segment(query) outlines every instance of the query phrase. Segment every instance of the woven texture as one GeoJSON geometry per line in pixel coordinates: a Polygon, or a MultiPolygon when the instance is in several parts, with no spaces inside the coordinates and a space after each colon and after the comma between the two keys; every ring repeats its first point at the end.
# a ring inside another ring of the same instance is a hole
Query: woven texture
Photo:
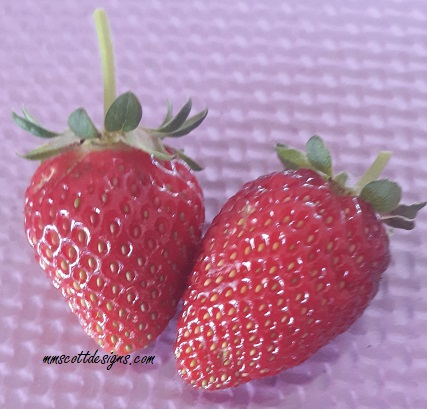
{"type": "MultiPolygon", "coordinates": [[[[358,177],[379,150],[392,149],[395,154],[385,174],[403,185],[405,202],[427,199],[427,3],[423,0],[382,0],[266,1],[262,2],[242,1],[108,0],[101,3],[110,16],[116,54],[119,91],[133,90],[143,103],[145,125],[156,125],[165,113],[167,97],[178,107],[191,95],[196,111],[208,106],[210,112],[204,124],[185,141],[186,152],[203,163],[206,169],[198,175],[206,197],[207,221],[211,220],[225,201],[246,181],[280,168],[271,147],[277,142],[290,143],[301,149],[309,136],[318,133],[329,143],[338,169],[345,168],[358,177]]],[[[154,365],[114,365],[109,371],[104,364],[47,365],[42,362],[43,356],[53,354],[75,355],[83,351],[95,352],[97,346],[84,333],[72,313],[36,263],[23,231],[23,193],[36,166],[15,156],[35,146],[33,141],[11,123],[10,112],[24,105],[53,129],[63,129],[70,111],[84,105],[99,124],[102,116],[102,79],[95,32],[91,16],[95,6],[90,1],[15,0],[0,3],[0,84],[0,146],[0,263],[0,408],[33,408],[90,409],[165,408],[294,408],[383,409],[423,409],[427,407],[427,278],[425,271],[427,264],[427,211],[420,215],[416,231],[395,233],[392,240],[393,261],[372,304],[352,328],[300,366],[276,376],[217,393],[198,391],[184,384],[176,373],[172,347],[175,336],[175,319],[155,343],[134,355],[155,355],[154,365]]]]}

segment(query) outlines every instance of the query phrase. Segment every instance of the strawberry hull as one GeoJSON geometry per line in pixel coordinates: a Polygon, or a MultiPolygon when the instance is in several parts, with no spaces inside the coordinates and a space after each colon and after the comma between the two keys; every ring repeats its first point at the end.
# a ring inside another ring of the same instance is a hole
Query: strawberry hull
{"type": "Polygon", "coordinates": [[[44,161],[36,171],[26,192],[25,215],[25,227],[28,239],[35,251],[36,258],[55,286],[59,288],[86,332],[106,350],[127,353],[144,347],[159,335],[173,316],[184,289],[201,233],[204,216],[202,191],[189,167],[180,160],[161,161],[140,150],[119,145],[106,149],[81,147],[44,161]]]}
{"type": "Polygon", "coordinates": [[[330,184],[312,170],[298,170],[273,173],[246,184],[235,196],[228,200],[219,214],[213,221],[202,242],[201,251],[190,279],[190,285],[184,296],[184,305],[178,324],[178,335],[175,347],[179,372],[186,381],[197,387],[208,389],[220,389],[235,386],[261,377],[274,375],[303,362],[342,332],[346,331],[363,312],[377,292],[380,279],[390,262],[388,237],[381,221],[370,205],[358,197],[337,195],[330,184]]]}

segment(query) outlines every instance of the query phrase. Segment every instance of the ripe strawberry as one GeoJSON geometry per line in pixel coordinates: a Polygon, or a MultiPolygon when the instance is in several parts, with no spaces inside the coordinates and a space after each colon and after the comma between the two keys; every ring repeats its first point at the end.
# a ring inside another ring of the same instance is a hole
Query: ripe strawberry
{"type": "MultiPolygon", "coordinates": [[[[68,122],[70,129],[61,134],[48,131],[25,110],[23,116],[13,115],[18,125],[36,135],[49,139],[49,143],[24,156],[30,159],[41,159],[42,163],[37,169],[25,194],[25,227],[28,239],[34,249],[36,259],[66,299],[86,332],[106,350],[124,354],[145,346],[159,335],[173,316],[184,289],[187,275],[190,271],[204,220],[204,208],[202,191],[190,167],[198,169],[197,165],[181,152],[163,145],[162,140],[168,136],[182,136],[198,126],[206,116],[206,110],[187,120],[191,107],[191,100],[173,118],[170,105],[164,123],[157,129],[148,129],[139,126],[142,110],[137,98],[129,92],[120,96],[110,104],[106,93],[106,113],[103,131],[97,130],[84,109],[80,108],[71,114],[68,122]]],[[[96,11],[98,30],[108,28],[106,17],[102,11],[96,11]]]]}
{"type": "Polygon", "coordinates": [[[382,273],[386,270],[390,260],[388,236],[383,224],[409,229],[413,227],[416,213],[425,203],[409,206],[399,205],[400,189],[395,183],[385,180],[373,181],[389,157],[389,153],[382,153],[354,190],[345,187],[346,174],[332,175],[330,155],[321,139],[315,136],[307,143],[307,154],[280,145],[276,149],[288,170],[267,175],[248,183],[233,197],[228,200],[207,231],[184,298],[183,310],[178,322],[178,335],[175,348],[179,372],[186,381],[197,387],[216,389],[231,387],[265,376],[272,375],[301,363],[351,325],[362,313],[376,293],[382,273]]]}

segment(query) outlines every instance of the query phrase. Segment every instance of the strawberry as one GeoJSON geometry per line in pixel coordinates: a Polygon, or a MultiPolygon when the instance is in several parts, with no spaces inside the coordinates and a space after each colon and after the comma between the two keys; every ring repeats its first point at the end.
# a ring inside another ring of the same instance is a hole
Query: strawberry
{"type": "Polygon", "coordinates": [[[330,155],[322,139],[316,136],[308,141],[306,154],[282,145],[277,145],[277,151],[287,170],[270,174],[245,184],[237,194],[228,200],[207,231],[185,295],[183,309],[178,322],[178,333],[175,348],[179,373],[186,381],[199,388],[216,389],[231,387],[259,378],[276,374],[301,363],[348,328],[363,312],[378,290],[380,279],[390,262],[389,241],[384,224],[407,229],[413,228],[415,215],[425,204],[399,205],[401,191],[397,184],[387,180],[375,180],[391,155],[383,151],[353,190],[345,186],[347,175],[343,173],[333,176],[330,155]]]}
{"type": "MultiPolygon", "coordinates": [[[[136,96],[129,91],[115,98],[114,84],[107,81],[105,92],[106,111],[103,130],[97,129],[83,108],[79,108],[71,114],[68,121],[69,129],[59,134],[46,129],[24,109],[23,116],[12,114],[15,120],[22,128],[48,140],[47,144],[25,155],[28,159],[43,160],[33,176],[25,195],[25,230],[38,262],[65,298],[86,332],[106,350],[125,355],[145,346],[158,337],[175,313],[178,302],[185,289],[186,277],[190,271],[204,220],[204,207],[202,191],[191,168],[198,170],[198,165],[181,152],[163,144],[163,138],[187,134],[201,123],[206,116],[207,110],[187,119],[191,109],[191,100],[173,117],[170,104],[163,124],[158,129],[150,129],[140,126],[142,108],[136,96]]],[[[111,40],[100,35],[100,44],[107,58],[103,73],[112,76],[112,54],[108,55],[111,40]]],[[[104,11],[98,9],[95,13],[98,33],[108,33],[108,21],[104,11]]]]}

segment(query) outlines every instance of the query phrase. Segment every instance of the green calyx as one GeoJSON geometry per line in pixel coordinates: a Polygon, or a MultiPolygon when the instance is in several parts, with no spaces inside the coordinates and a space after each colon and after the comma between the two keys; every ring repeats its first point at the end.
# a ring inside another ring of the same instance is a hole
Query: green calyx
{"type": "Polygon", "coordinates": [[[358,196],[370,204],[376,212],[380,214],[383,223],[395,228],[410,230],[414,228],[417,212],[425,206],[427,202],[422,202],[409,205],[400,205],[401,195],[401,189],[398,184],[387,179],[380,179],[380,175],[391,157],[391,152],[386,151],[380,152],[375,160],[365,173],[353,187],[346,186],[348,174],[344,172],[333,174],[331,155],[323,139],[315,135],[306,143],[305,152],[280,144],[276,144],[276,152],[280,160],[286,169],[296,170],[304,168],[316,171],[328,181],[335,192],[340,195],[358,196]]]}
{"type": "Polygon", "coordinates": [[[101,131],[96,127],[84,108],[79,108],[72,112],[68,119],[68,129],[63,132],[55,132],[46,128],[23,107],[21,116],[12,112],[12,118],[18,126],[34,135],[47,140],[47,143],[24,155],[24,158],[34,160],[43,160],[82,145],[108,146],[120,143],[142,150],[161,160],[170,160],[178,158],[184,161],[195,171],[203,168],[180,150],[164,145],[162,141],[167,137],[179,137],[189,133],[200,125],[207,116],[207,109],[195,115],[190,117],[192,105],[191,99],[181,108],[177,114],[173,115],[171,104],[168,100],[167,112],[164,120],[158,128],[147,128],[140,125],[142,117],[142,107],[137,97],[130,91],[116,97],[116,91],[114,63],[110,31],[107,16],[104,10],[98,9],[93,13],[98,36],[103,70],[104,84],[104,123],[101,131]]]}

